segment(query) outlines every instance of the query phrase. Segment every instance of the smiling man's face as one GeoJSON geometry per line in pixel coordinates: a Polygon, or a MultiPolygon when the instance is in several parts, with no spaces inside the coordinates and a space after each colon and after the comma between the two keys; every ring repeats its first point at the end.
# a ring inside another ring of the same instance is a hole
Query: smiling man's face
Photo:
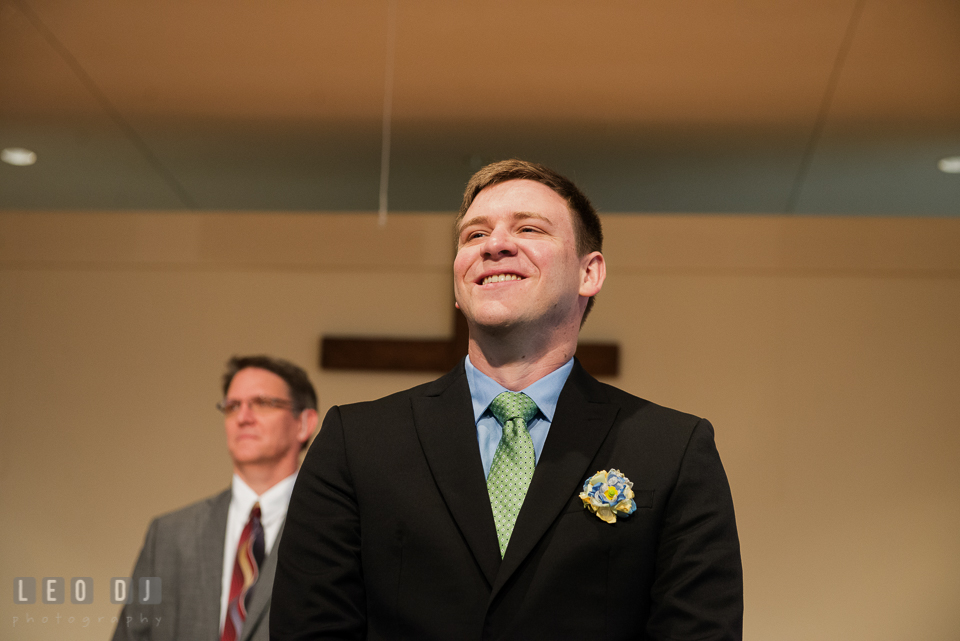
{"type": "Polygon", "coordinates": [[[582,257],[577,256],[572,217],[566,202],[547,186],[531,180],[511,180],[482,189],[465,214],[458,233],[458,250],[454,265],[454,283],[456,302],[469,321],[489,331],[532,325],[544,331],[579,324],[589,293],[585,293],[585,273],[592,254],[582,257]]]}

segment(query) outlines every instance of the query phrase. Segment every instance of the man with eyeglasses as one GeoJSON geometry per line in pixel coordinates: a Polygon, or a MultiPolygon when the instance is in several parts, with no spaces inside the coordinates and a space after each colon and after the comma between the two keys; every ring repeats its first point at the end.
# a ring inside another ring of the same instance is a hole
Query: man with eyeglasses
{"type": "Polygon", "coordinates": [[[131,591],[136,599],[124,607],[113,640],[131,639],[172,640],[268,641],[269,633],[268,615],[276,562],[276,551],[301,456],[318,422],[316,393],[304,370],[290,362],[267,356],[234,357],[229,360],[223,379],[223,398],[216,406],[224,415],[227,447],[235,468],[231,487],[224,492],[153,520],[135,567],[131,591]],[[138,589],[140,577],[160,577],[161,603],[140,604],[138,589]]]}

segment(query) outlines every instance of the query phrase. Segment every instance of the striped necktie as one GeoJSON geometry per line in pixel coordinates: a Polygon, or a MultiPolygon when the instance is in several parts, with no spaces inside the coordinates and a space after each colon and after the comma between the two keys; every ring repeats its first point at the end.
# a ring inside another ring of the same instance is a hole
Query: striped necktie
{"type": "Polygon", "coordinates": [[[264,559],[264,533],[261,522],[261,510],[258,502],[251,509],[250,516],[242,532],[236,554],[230,589],[228,608],[220,641],[234,641],[238,639],[247,615],[247,610],[252,594],[252,590],[259,575],[259,569],[264,559]]]}

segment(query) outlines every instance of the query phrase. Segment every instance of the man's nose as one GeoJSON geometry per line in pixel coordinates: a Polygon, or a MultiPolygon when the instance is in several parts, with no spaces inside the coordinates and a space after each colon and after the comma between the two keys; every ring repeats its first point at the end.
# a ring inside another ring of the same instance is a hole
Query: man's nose
{"type": "Polygon", "coordinates": [[[241,401],[236,413],[236,420],[240,423],[245,423],[251,421],[254,417],[253,405],[249,400],[241,401]]]}
{"type": "Polygon", "coordinates": [[[497,227],[486,237],[483,249],[485,258],[496,258],[513,255],[518,250],[515,241],[509,231],[503,228],[497,227]]]}

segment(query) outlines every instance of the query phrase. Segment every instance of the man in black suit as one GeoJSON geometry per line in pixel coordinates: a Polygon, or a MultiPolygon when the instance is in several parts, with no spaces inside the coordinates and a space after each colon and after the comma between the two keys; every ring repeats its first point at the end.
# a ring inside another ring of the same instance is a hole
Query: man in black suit
{"type": "Polygon", "coordinates": [[[433,382],[376,401],[332,408],[297,480],[280,549],[271,618],[271,639],[561,640],[610,639],[728,640],[742,638],[742,570],[732,499],[708,421],[656,405],[593,379],[574,358],[579,328],[606,276],[600,222],[590,203],[570,181],[540,165],[514,160],[486,166],[469,181],[456,225],[455,297],[470,326],[469,356],[450,373],[433,382]]]}

